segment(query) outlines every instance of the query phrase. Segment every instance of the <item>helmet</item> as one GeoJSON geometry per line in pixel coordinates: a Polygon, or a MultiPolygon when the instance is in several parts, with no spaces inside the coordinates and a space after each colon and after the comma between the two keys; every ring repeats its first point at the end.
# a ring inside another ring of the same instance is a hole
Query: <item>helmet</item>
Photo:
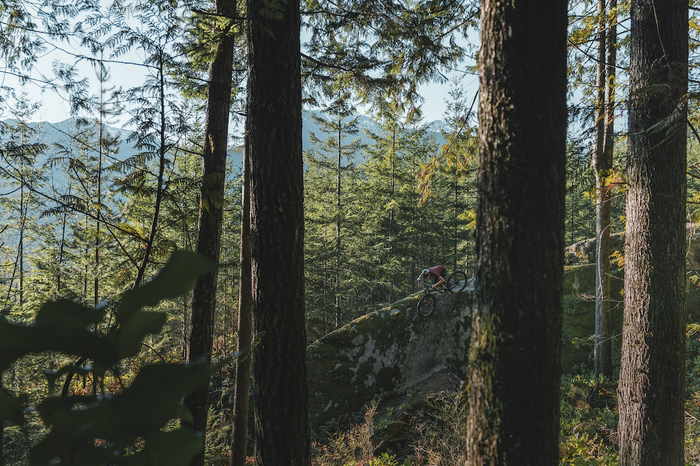
{"type": "Polygon", "coordinates": [[[421,275],[426,275],[430,274],[430,271],[427,269],[423,269],[421,273],[421,275]]]}

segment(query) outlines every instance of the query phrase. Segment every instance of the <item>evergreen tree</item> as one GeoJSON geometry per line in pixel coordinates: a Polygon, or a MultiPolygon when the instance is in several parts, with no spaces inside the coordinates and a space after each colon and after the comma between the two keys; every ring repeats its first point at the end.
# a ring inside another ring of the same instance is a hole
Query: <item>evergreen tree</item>
{"type": "Polygon", "coordinates": [[[242,182],[240,234],[240,259],[241,267],[240,276],[238,318],[238,352],[239,356],[236,368],[235,391],[236,395],[234,403],[232,438],[231,466],[245,466],[247,459],[248,431],[248,425],[250,402],[249,396],[252,361],[253,323],[252,280],[251,221],[251,190],[250,169],[251,162],[246,146],[244,153],[242,182]]]}
{"type": "Polygon", "coordinates": [[[476,166],[478,151],[476,134],[477,128],[471,125],[476,113],[475,105],[477,97],[476,93],[469,106],[462,87],[456,86],[451,89],[445,117],[446,129],[441,130],[446,141],[437,158],[433,158],[421,169],[419,190],[425,195],[433,192],[429,177],[434,174],[436,165],[441,175],[448,175],[447,181],[452,185],[450,194],[452,199],[451,215],[449,223],[452,235],[452,267],[470,269],[474,263],[474,248],[472,234],[474,227],[476,191],[476,166]]]}
{"type": "Polygon", "coordinates": [[[343,308],[345,281],[348,261],[345,241],[353,236],[352,211],[355,207],[351,204],[356,183],[354,171],[361,144],[358,138],[351,139],[359,133],[358,117],[354,116],[355,109],[351,102],[349,92],[337,89],[336,96],[323,110],[327,118],[312,115],[322,132],[329,136],[322,141],[314,134],[310,134],[312,143],[318,146],[318,156],[311,152],[307,160],[316,167],[319,173],[315,176],[334,179],[334,183],[328,183],[326,189],[316,189],[309,195],[316,197],[319,203],[312,208],[325,219],[316,217],[315,231],[321,230],[319,237],[306,239],[311,241],[315,240],[332,246],[322,248],[321,255],[326,256],[326,251],[331,250],[333,256],[330,262],[325,261],[320,269],[312,263],[307,267],[310,275],[321,275],[321,280],[330,277],[328,290],[332,290],[336,329],[344,323],[343,308]]]}
{"type": "Polygon", "coordinates": [[[629,144],[627,166],[627,222],[625,240],[625,313],[618,399],[619,412],[620,465],[657,464],[684,465],[684,412],[685,298],[686,208],[686,104],[688,57],[688,2],[684,0],[666,2],[662,10],[649,0],[633,0],[631,10],[629,144]]]}
{"type": "Polygon", "coordinates": [[[28,124],[28,119],[38,110],[38,105],[30,103],[24,93],[12,113],[15,118],[12,124],[3,124],[0,151],[3,159],[1,169],[4,175],[2,192],[4,193],[2,200],[8,212],[8,225],[3,230],[3,236],[9,239],[9,248],[13,251],[10,257],[4,261],[5,270],[3,274],[7,285],[4,300],[7,306],[16,306],[20,313],[25,311],[26,292],[25,285],[27,259],[31,251],[30,230],[36,226],[37,210],[40,200],[36,193],[36,188],[46,179],[40,167],[39,159],[47,148],[44,144],[34,142],[37,131],[28,124]]]}
{"type": "Polygon", "coordinates": [[[309,79],[316,83],[335,79],[339,71],[349,77],[348,85],[354,87],[362,101],[373,104],[386,97],[397,102],[408,104],[409,112],[419,114],[419,84],[435,79],[444,80],[443,71],[465,57],[468,29],[476,24],[479,9],[477,5],[441,0],[421,0],[417,2],[397,0],[383,2],[314,0],[306,2],[308,13],[309,40],[305,45],[308,52],[305,56],[304,68],[309,79]]]}
{"type": "Polygon", "coordinates": [[[482,5],[481,50],[480,54],[479,157],[477,228],[476,311],[473,315],[468,380],[467,463],[483,465],[525,464],[554,465],[559,463],[559,403],[563,260],[566,129],[566,50],[567,16],[566,3],[557,1],[540,2],[524,9],[510,3],[484,1],[482,5]],[[534,46],[540,51],[535,55],[528,53],[534,46]]]}
{"type": "Polygon", "coordinates": [[[570,245],[582,240],[588,239],[595,236],[595,222],[591,219],[595,218],[595,203],[591,201],[595,197],[590,195],[592,187],[595,183],[590,167],[590,153],[587,139],[583,141],[570,138],[567,149],[567,168],[566,229],[565,242],[570,245]]]}
{"type": "MultiPolygon", "coordinates": [[[[216,5],[216,12],[219,16],[221,35],[218,42],[214,44],[216,51],[210,66],[207,99],[207,109],[205,125],[202,178],[196,252],[218,263],[220,257],[228,144],[228,131],[229,113],[231,109],[231,92],[233,65],[233,50],[236,43],[236,33],[235,24],[231,18],[236,14],[236,0],[217,0],[216,5]]],[[[192,297],[192,315],[188,357],[191,362],[202,357],[210,359],[213,343],[218,274],[216,269],[197,279],[192,297]]],[[[208,387],[205,386],[186,399],[185,404],[192,413],[194,419],[193,426],[195,430],[206,433],[208,408],[209,410],[208,387]]],[[[204,464],[204,451],[192,460],[192,466],[204,464]]]]}
{"type": "MultiPolygon", "coordinates": [[[[80,289],[76,288],[75,276],[62,283],[60,294],[73,297],[94,305],[110,294],[112,298],[116,291],[113,287],[117,273],[112,270],[114,263],[107,263],[108,256],[112,256],[113,237],[104,230],[105,223],[109,224],[115,222],[110,196],[106,195],[113,183],[108,167],[113,164],[118,150],[119,135],[110,135],[106,129],[104,120],[107,116],[102,106],[95,118],[81,118],[74,120],[75,125],[69,145],[59,145],[49,161],[51,167],[59,173],[60,179],[54,188],[50,208],[44,211],[42,215],[61,219],[61,232],[53,231],[62,240],[56,245],[58,255],[70,265],[70,256],[81,265],[77,276],[82,277],[80,289]],[[99,282],[109,278],[110,286],[99,282]]],[[[38,258],[39,263],[47,258],[38,258]]]]}
{"type": "Polygon", "coordinates": [[[369,137],[374,142],[367,147],[367,160],[363,167],[364,174],[360,191],[365,193],[362,215],[367,244],[357,267],[370,277],[372,297],[375,303],[386,304],[414,289],[417,273],[429,262],[443,262],[451,256],[449,247],[445,244],[451,237],[443,233],[444,225],[449,223],[450,210],[445,208],[445,203],[450,204],[451,197],[444,191],[440,190],[434,201],[420,206],[420,195],[416,190],[416,178],[423,163],[435,154],[436,148],[434,139],[428,136],[427,128],[418,122],[409,124],[402,123],[394,116],[385,115],[381,133],[370,133],[369,137]]]}
{"type": "Polygon", "coordinates": [[[255,388],[256,465],[310,466],[310,434],[308,410],[308,385],[305,350],[307,345],[304,316],[304,281],[303,258],[304,251],[303,172],[301,125],[300,14],[298,2],[253,0],[248,3],[248,98],[246,127],[248,156],[251,161],[251,222],[252,280],[255,332],[262,336],[253,353],[255,388]]]}
{"type": "Polygon", "coordinates": [[[612,351],[610,321],[610,275],[611,267],[610,246],[612,198],[612,177],[614,145],[614,129],[616,53],[617,42],[616,23],[616,0],[611,0],[608,6],[604,0],[599,0],[598,55],[596,78],[596,87],[595,146],[593,164],[596,180],[596,301],[595,328],[594,365],[595,375],[612,376],[612,351]]]}
{"type": "MultiPolygon", "coordinates": [[[[30,138],[36,133],[28,125],[26,120],[36,111],[37,106],[30,104],[23,94],[18,103],[18,107],[12,113],[17,119],[14,125],[0,124],[0,172],[4,175],[0,183],[2,194],[0,204],[5,207],[8,213],[6,225],[0,230],[3,240],[0,248],[7,250],[14,250],[11,258],[2,260],[4,282],[8,284],[6,292],[1,298],[4,303],[4,316],[11,310],[22,320],[27,318],[25,306],[25,263],[28,250],[28,235],[30,228],[34,223],[30,215],[36,208],[36,200],[31,187],[36,183],[41,183],[43,175],[37,168],[37,159],[46,148],[43,144],[31,143],[30,138]],[[5,247],[5,238],[10,238],[10,247],[5,247]],[[13,292],[14,283],[18,292],[13,292]],[[13,224],[17,227],[7,230],[13,224]],[[8,277],[8,269],[12,270],[8,277]]],[[[4,463],[4,436],[5,420],[0,416],[0,463],[4,463]]],[[[6,370],[0,370],[0,390],[4,390],[3,376],[6,370]]]]}

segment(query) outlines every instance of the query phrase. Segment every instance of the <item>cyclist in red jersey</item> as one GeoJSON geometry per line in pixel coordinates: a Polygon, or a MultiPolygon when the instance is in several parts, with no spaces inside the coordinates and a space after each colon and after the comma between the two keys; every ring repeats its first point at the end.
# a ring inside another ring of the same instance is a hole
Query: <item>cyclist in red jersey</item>
{"type": "Polygon", "coordinates": [[[435,283],[432,286],[433,289],[444,284],[445,280],[446,271],[445,267],[441,265],[437,265],[423,270],[417,280],[420,282],[423,278],[432,277],[435,283]]]}

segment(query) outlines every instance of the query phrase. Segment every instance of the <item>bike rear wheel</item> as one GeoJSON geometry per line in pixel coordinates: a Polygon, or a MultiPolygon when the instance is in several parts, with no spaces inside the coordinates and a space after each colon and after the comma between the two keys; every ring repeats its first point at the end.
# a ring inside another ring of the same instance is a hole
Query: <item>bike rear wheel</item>
{"type": "Polygon", "coordinates": [[[447,280],[447,288],[449,292],[454,293],[458,293],[462,291],[466,287],[467,283],[467,277],[465,271],[458,270],[450,274],[447,280]]]}
{"type": "Polygon", "coordinates": [[[419,315],[425,317],[431,314],[435,307],[436,300],[434,296],[430,294],[426,294],[419,300],[417,309],[419,315]]]}

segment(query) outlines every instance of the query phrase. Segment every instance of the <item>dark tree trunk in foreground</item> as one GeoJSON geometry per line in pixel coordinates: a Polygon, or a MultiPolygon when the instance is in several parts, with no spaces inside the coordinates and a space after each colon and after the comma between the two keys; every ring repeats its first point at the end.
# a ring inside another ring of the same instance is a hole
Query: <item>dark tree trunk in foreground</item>
{"type": "Polygon", "coordinates": [[[623,326],[621,365],[618,391],[619,407],[620,465],[684,465],[684,450],[685,262],[686,142],[686,111],[684,100],[687,88],[688,38],[688,0],[668,0],[660,6],[651,0],[633,0],[631,6],[629,139],[627,169],[627,214],[625,257],[625,314],[623,326]]]}
{"type": "MultiPolygon", "coordinates": [[[[0,466],[4,466],[5,465],[4,458],[4,421],[1,417],[0,420],[0,466]]],[[[3,386],[2,379],[3,374],[4,373],[0,372],[0,390],[3,390],[3,386]]]]}
{"type": "Polygon", "coordinates": [[[236,377],[232,440],[232,453],[231,466],[245,466],[247,453],[250,377],[252,356],[251,350],[253,317],[252,312],[251,255],[250,204],[250,161],[246,150],[244,154],[243,169],[242,196],[241,245],[240,257],[241,261],[238,322],[238,350],[240,354],[236,368],[236,377]]]}
{"type": "MultiPolygon", "coordinates": [[[[218,262],[219,260],[224,201],[224,189],[232,76],[233,51],[235,39],[230,29],[232,22],[219,19],[225,25],[210,68],[207,101],[207,114],[205,126],[202,181],[198,225],[197,252],[218,262]]],[[[188,358],[191,361],[201,357],[211,358],[218,271],[214,271],[198,278],[193,290],[192,299],[192,311],[188,358]]],[[[208,405],[208,387],[206,386],[185,398],[185,404],[194,416],[193,429],[206,432],[208,405]]],[[[235,0],[216,0],[216,12],[223,16],[233,17],[235,13],[235,0]]],[[[203,449],[201,454],[193,458],[191,465],[204,465],[203,449]]]]}
{"type": "Polygon", "coordinates": [[[470,415],[467,422],[467,465],[559,465],[559,403],[565,192],[567,3],[556,0],[535,2],[516,9],[514,3],[485,0],[482,4],[479,127],[479,174],[478,178],[476,308],[473,318],[468,379],[470,415]]]}
{"type": "Polygon", "coordinates": [[[300,23],[299,2],[278,0],[251,0],[248,4],[248,96],[246,125],[249,155],[252,161],[251,182],[252,275],[254,332],[261,335],[261,341],[254,349],[253,358],[256,428],[256,465],[271,466],[301,466],[310,464],[310,435],[308,413],[308,385],[305,355],[306,345],[303,258],[304,223],[303,212],[303,169],[301,143],[300,23]]]}

